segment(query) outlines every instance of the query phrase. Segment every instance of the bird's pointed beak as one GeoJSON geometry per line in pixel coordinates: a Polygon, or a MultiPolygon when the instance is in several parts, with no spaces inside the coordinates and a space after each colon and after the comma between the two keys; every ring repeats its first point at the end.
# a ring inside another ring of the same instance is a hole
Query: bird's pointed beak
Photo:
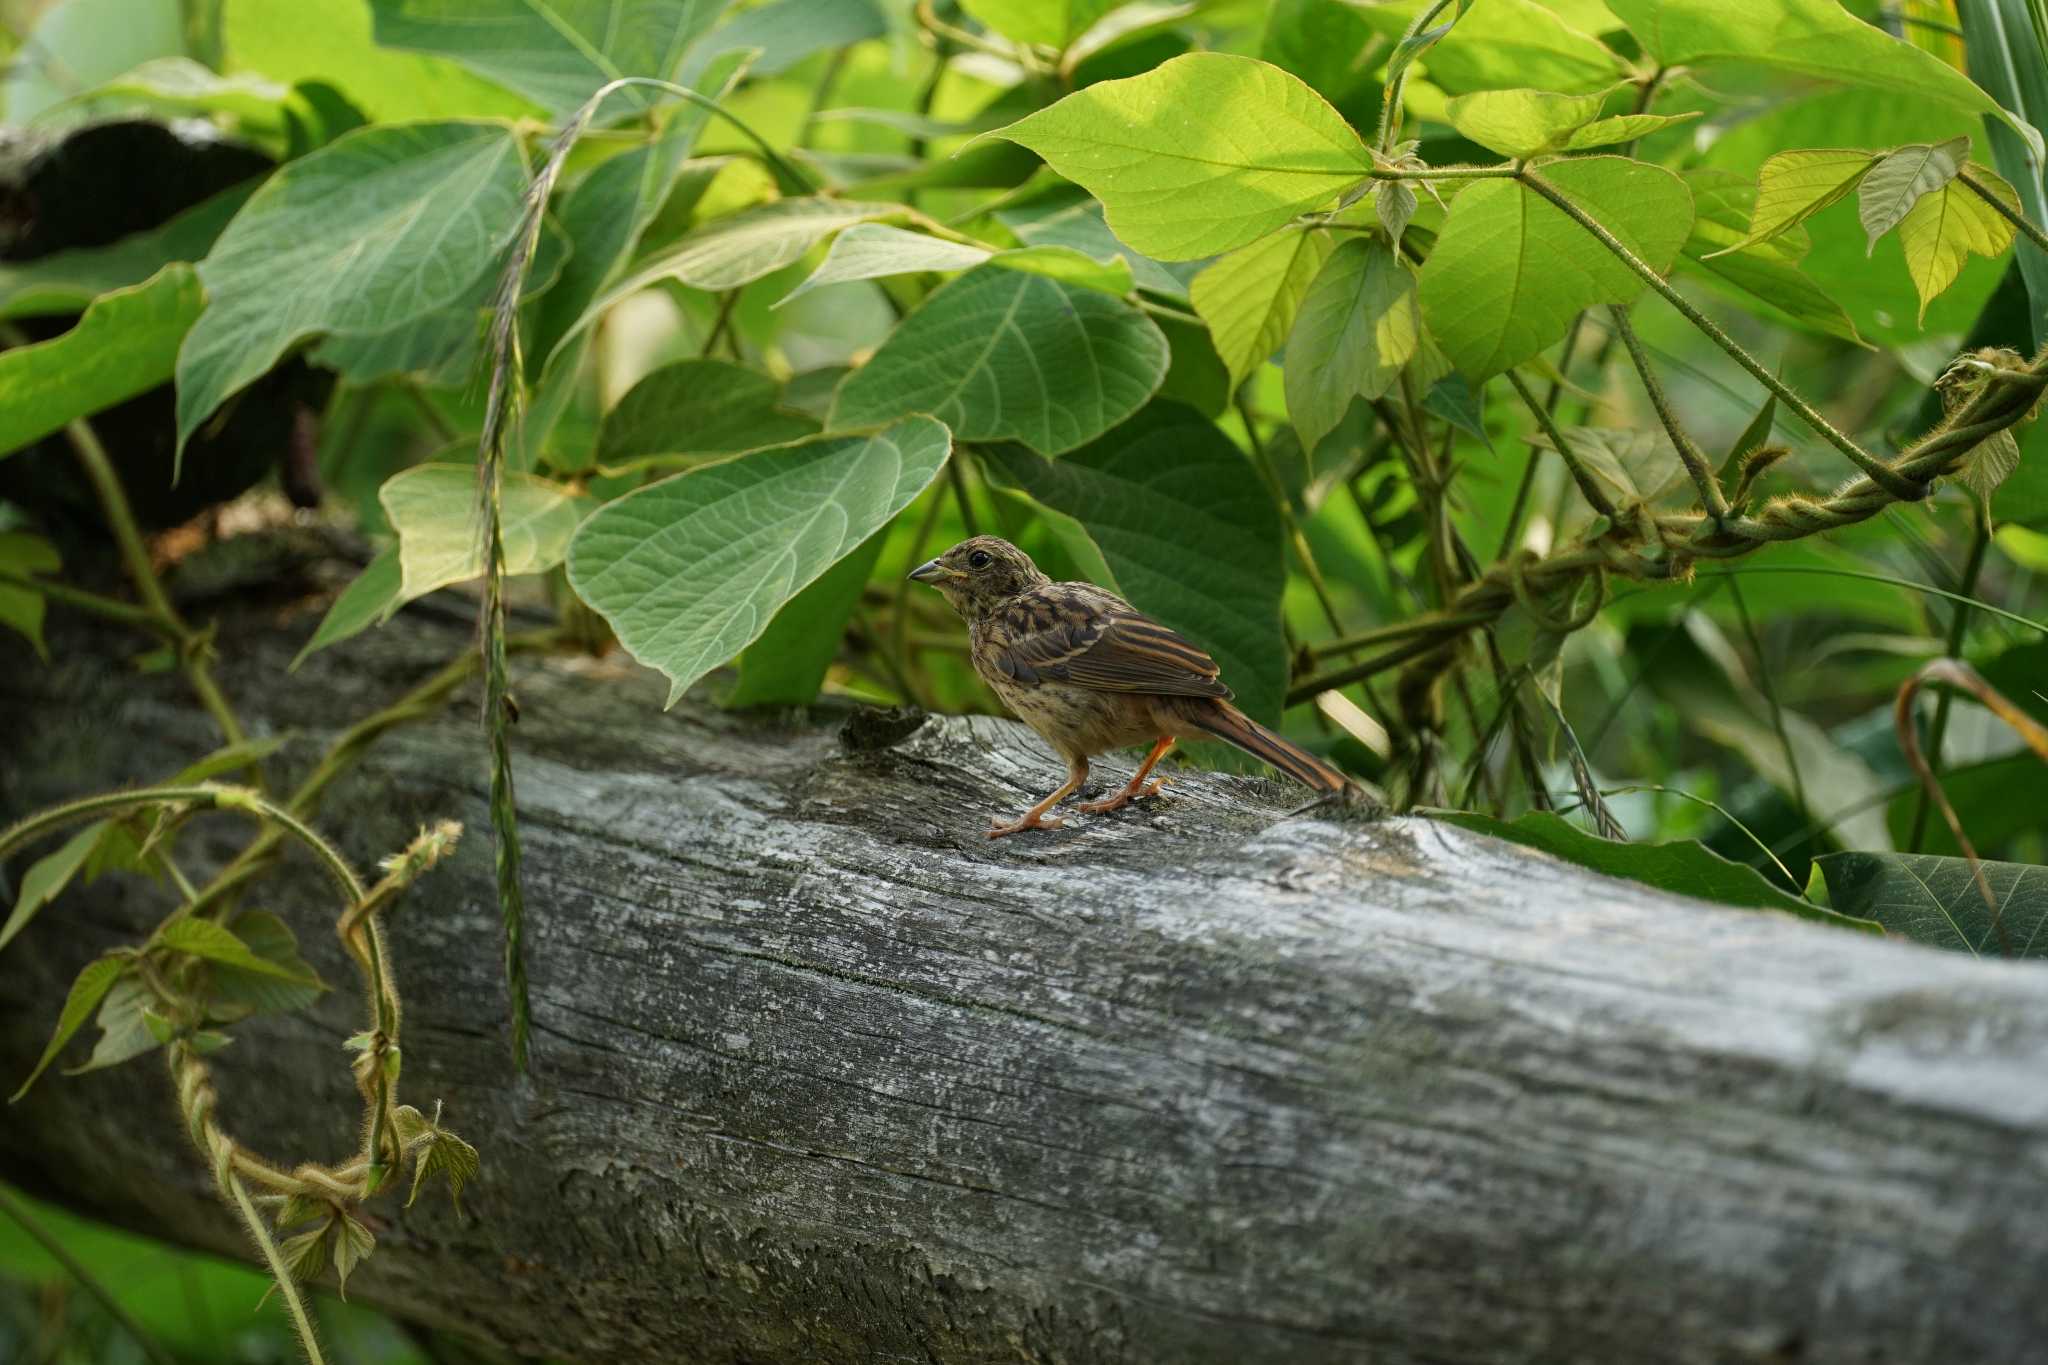
{"type": "Polygon", "coordinates": [[[935,583],[957,576],[955,572],[942,564],[938,559],[934,558],[920,565],[908,574],[909,579],[926,583],[935,583]]]}

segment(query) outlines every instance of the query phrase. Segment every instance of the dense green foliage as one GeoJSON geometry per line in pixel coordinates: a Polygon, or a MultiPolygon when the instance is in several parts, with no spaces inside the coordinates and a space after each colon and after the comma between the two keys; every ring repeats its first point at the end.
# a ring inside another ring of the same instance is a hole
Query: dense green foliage
{"type": "MultiPolygon", "coordinates": [[[[0,457],[72,444],[88,465],[110,406],[169,383],[176,433],[127,494],[206,475],[220,436],[289,364],[330,376],[318,442],[328,506],[379,544],[307,648],[337,648],[433,589],[482,580],[483,656],[426,687],[421,705],[482,670],[514,1000],[523,1000],[507,649],[622,649],[731,705],[805,704],[824,693],[950,710],[993,709],[950,613],[903,574],[967,532],[1000,531],[1055,574],[1104,582],[1213,652],[1246,709],[1411,806],[1653,884],[1970,951],[2047,955],[2048,789],[2027,728],[2048,720],[2048,423],[2029,424],[2048,372],[2047,29],[2040,0],[1206,0],[1169,6],[1090,0],[641,0],[490,0],[321,0],[158,4],[113,42],[82,0],[43,12],[37,41],[70,86],[31,71],[5,85],[5,117],[54,138],[94,120],[195,114],[275,165],[118,239],[0,262],[0,457]],[[1971,663],[2008,719],[1950,695],[1900,705],[1955,812],[1930,800],[1892,718],[1899,688],[1937,657],[1971,663]],[[558,629],[507,639],[505,592],[550,602],[558,629]]],[[[220,718],[234,768],[255,763],[207,678],[202,637],[155,598],[140,541],[99,485],[142,605],[65,587],[59,529],[31,496],[0,525],[0,619],[41,646],[45,611],[83,607],[157,632],[220,718]]],[[[108,822],[51,854],[26,879],[8,936],[93,862],[145,863],[159,835],[108,822]]],[[[228,930],[171,948],[242,968],[228,930]]],[[[130,976],[101,967],[73,1031],[130,976]]],[[[243,952],[286,961],[291,936],[243,952]]]]}

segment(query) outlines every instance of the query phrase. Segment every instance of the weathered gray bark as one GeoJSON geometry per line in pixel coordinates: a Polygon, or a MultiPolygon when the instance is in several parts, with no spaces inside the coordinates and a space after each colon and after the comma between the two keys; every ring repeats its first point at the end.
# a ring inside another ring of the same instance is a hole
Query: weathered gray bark
{"type": "MultiPolygon", "coordinates": [[[[458,1217],[437,1197],[388,1218],[351,1291],[400,1312],[518,1346],[596,1358],[724,1361],[2023,1360],[2048,1340],[2048,976],[1657,894],[1417,819],[1353,826],[1285,816],[1293,791],[1196,775],[1151,809],[1076,820],[1060,833],[986,842],[984,822],[1055,785],[1058,766],[1011,724],[937,719],[895,744],[844,740],[837,719],[734,716],[689,703],[666,715],[648,677],[586,661],[521,667],[519,749],[536,1041],[534,1077],[509,1071],[480,744],[470,706],[391,738],[334,794],[320,821],[364,868],[432,817],[461,818],[471,837],[394,915],[394,946],[408,1002],[404,1089],[481,1147],[486,1167],[458,1217]]],[[[126,1223],[210,1248],[244,1249],[174,1121],[161,1069],[144,1061],[111,1073],[45,1081],[0,1127],[3,1176],[126,1223]]],[[[6,810],[166,773],[214,742],[176,680],[128,675],[129,639],[68,631],[52,668],[0,655],[6,810]]],[[[279,625],[274,610],[223,627],[226,689],[258,728],[300,732],[285,752],[301,771],[327,735],[467,645],[459,618],[420,611],[286,676],[310,615],[279,625]]],[[[309,1016],[256,1024],[222,1059],[227,1123],[276,1158],[333,1157],[351,1143],[354,1105],[338,1040],[358,1024],[346,989],[309,1016]]],[[[0,960],[0,1075],[24,1074],[77,967],[160,913],[156,892],[109,878],[59,904],[0,960]]],[[[291,918],[331,981],[343,982],[319,880],[298,862],[260,895],[291,918]]],[[[187,844],[194,864],[234,847],[225,824],[187,844]]]]}

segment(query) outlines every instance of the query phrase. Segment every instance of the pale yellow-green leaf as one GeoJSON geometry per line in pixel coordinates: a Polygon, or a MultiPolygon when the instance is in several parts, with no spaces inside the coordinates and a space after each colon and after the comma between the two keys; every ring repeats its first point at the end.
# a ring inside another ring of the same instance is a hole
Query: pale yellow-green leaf
{"type": "Polygon", "coordinates": [[[1520,158],[1561,147],[1573,132],[1598,118],[1603,101],[1599,93],[1567,94],[1534,89],[1480,90],[1451,99],[1445,110],[1454,128],[1467,138],[1506,157],[1520,158]]]}
{"type": "Polygon", "coordinates": [[[1339,424],[1354,397],[1376,398],[1384,394],[1420,344],[1421,318],[1412,271],[1383,240],[1353,237],[1338,246],[1313,282],[1287,345],[1284,392],[1303,450],[1312,453],[1325,435],[1339,424]]]}
{"type": "Polygon", "coordinates": [[[1853,149],[1796,149],[1775,154],[1762,163],[1758,173],[1758,192],[1747,236],[1724,250],[1733,251],[1767,240],[1806,220],[1853,191],[1881,154],[1853,149]]]}
{"type": "MultiPolygon", "coordinates": [[[[394,606],[444,586],[472,578],[484,572],[484,552],[477,515],[476,469],[471,465],[425,464],[401,472],[385,482],[378,496],[400,540],[401,587],[394,606]]],[[[560,563],[587,504],[564,486],[527,474],[507,474],[504,480],[500,516],[506,574],[539,573],[560,563]]]]}
{"type": "MultiPolygon", "coordinates": [[[[1900,221],[1897,231],[1920,302],[1920,318],[1924,320],[1927,305],[1953,282],[1970,254],[1996,257],[2011,247],[2016,231],[2014,224],[1959,177],[1919,199],[1900,221]]],[[[1970,167],[1966,175],[2014,213],[2020,212],[2018,197],[2008,182],[1982,167],[1970,167]]]]}
{"type": "Polygon", "coordinates": [[[1279,232],[1221,257],[1198,274],[1190,284],[1190,300],[1196,312],[1208,323],[1214,348],[1227,367],[1234,388],[1277,350],[1293,326],[1302,300],[1333,248],[1332,234],[1322,229],[1279,232]]]}
{"type": "Polygon", "coordinates": [[[1599,119],[1576,130],[1565,141],[1561,150],[1578,151],[1633,141],[1678,123],[1698,117],[1699,111],[1667,115],[1645,114],[1627,114],[1599,119]]]}

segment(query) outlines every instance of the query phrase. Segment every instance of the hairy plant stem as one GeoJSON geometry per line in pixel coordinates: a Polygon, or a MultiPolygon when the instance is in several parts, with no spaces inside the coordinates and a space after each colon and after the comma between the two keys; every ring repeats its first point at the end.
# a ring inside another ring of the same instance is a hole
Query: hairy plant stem
{"type": "MultiPolygon", "coordinates": [[[[430,717],[480,669],[481,657],[476,651],[465,651],[391,704],[356,723],[331,742],[323,756],[285,803],[286,809],[302,818],[311,816],[326,789],[389,731],[409,722],[430,717]]],[[[221,870],[196,897],[187,913],[203,913],[257,874],[283,839],[283,831],[267,827],[221,870]]],[[[510,654],[545,652],[563,647],[560,633],[550,630],[512,634],[505,643],[510,654]]]]}
{"type": "Polygon", "coordinates": [[[1621,514],[1579,459],[1552,415],[1536,398],[1516,371],[1510,368],[1505,374],[1511,386],[1547,436],[1582,494],[1596,514],[1616,522],[1621,514]]]}
{"type": "Polygon", "coordinates": [[[1563,212],[1675,308],[1683,317],[1794,411],[1808,426],[1844,454],[1868,479],[1899,501],[1918,501],[1926,495],[1926,486],[1907,478],[1889,464],[1869,452],[1827,420],[1798,393],[1773,374],[1598,221],[1532,171],[1522,167],[1514,175],[1519,182],[1563,212]]]}
{"type": "MultiPolygon", "coordinates": [[[[1976,511],[1972,541],[1959,587],[1961,597],[1972,596],[1986,556],[1991,538],[1991,527],[1980,504],[1976,511]]],[[[1943,745],[1953,699],[1953,690],[1944,688],[1939,692],[1926,750],[1927,769],[1930,775],[1938,775],[1941,769],[1943,745]]],[[[1929,795],[1924,785],[1919,790],[1906,851],[1918,854],[1923,844],[1930,807],[1929,795]]],[[[1968,602],[1958,602],[1952,613],[1944,651],[1946,657],[1959,658],[1970,610],[1968,602]]]]}
{"type": "MultiPolygon", "coordinates": [[[[153,629],[170,643],[188,684],[229,745],[246,743],[244,731],[213,677],[210,664],[211,631],[195,631],[180,617],[156,574],[140,530],[110,457],[86,421],[76,418],[66,425],[65,434],[99,501],[108,526],[145,611],[154,619],[153,629]]],[[[252,762],[246,770],[252,784],[261,789],[264,780],[259,765],[252,762]]]]}
{"type": "Polygon", "coordinates": [[[240,1214],[246,1229],[262,1254],[286,1306],[310,1365],[325,1365],[312,1320],[304,1300],[281,1253],[239,1177],[231,1170],[223,1174],[221,1184],[232,1205],[240,1214]]]}
{"type": "Polygon", "coordinates": [[[1701,499],[1701,504],[1715,528],[1724,523],[1731,509],[1706,458],[1678,419],[1650,360],[1629,319],[1626,307],[1617,305],[1610,308],[1616,334],[1620,337],[1635,367],[1650,401],[1701,499]]]}
{"type": "MultiPolygon", "coordinates": [[[[1410,60],[1384,90],[1380,120],[1375,139],[1375,146],[1382,155],[1389,154],[1398,138],[1402,116],[1402,106],[1410,60]]],[[[1428,8],[1420,12],[1408,25],[1394,51],[1398,54],[1402,46],[1411,42],[1430,27],[1455,0],[1435,0],[1428,8]]]]}
{"type": "Polygon", "coordinates": [[[2013,224],[2032,244],[2044,252],[2048,252],[2048,233],[2017,212],[1991,191],[1965,167],[1958,174],[1958,178],[1962,183],[2003,217],[2013,224]]]}
{"type": "MultiPolygon", "coordinates": [[[[1504,559],[1513,552],[1521,538],[1528,502],[1540,464],[1541,448],[1532,444],[1530,456],[1517,487],[1495,559],[1504,559]]],[[[1554,422],[1557,407],[1585,322],[1583,311],[1574,318],[1561,347],[1555,375],[1552,379],[1542,405],[1543,413],[1554,422]]]]}

